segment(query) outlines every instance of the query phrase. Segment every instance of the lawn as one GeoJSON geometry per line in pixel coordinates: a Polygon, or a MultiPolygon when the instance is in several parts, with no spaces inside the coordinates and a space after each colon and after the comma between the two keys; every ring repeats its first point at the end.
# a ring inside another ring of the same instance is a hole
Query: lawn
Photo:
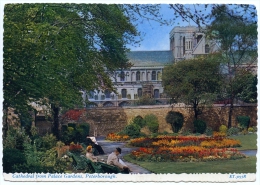
{"type": "Polygon", "coordinates": [[[231,138],[235,139],[240,140],[242,147],[236,148],[239,150],[256,150],[257,148],[257,134],[248,134],[246,135],[242,135],[232,136],[228,137],[231,138]]]}
{"type": "Polygon", "coordinates": [[[235,160],[216,161],[204,162],[151,162],[137,161],[130,158],[129,154],[125,156],[124,155],[124,159],[132,163],[137,164],[150,171],[154,173],[173,173],[177,174],[184,173],[256,173],[256,157],[251,157],[235,160]]]}

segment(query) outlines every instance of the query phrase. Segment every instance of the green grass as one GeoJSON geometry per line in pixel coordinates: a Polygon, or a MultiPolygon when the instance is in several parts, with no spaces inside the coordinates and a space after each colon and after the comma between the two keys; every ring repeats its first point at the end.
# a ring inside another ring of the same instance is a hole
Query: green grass
{"type": "Polygon", "coordinates": [[[230,136],[229,138],[240,140],[242,146],[237,148],[239,150],[256,150],[257,148],[257,134],[246,134],[248,135],[244,135],[230,136]]]}
{"type": "Polygon", "coordinates": [[[124,159],[132,163],[134,163],[154,173],[173,173],[177,174],[184,173],[256,173],[256,157],[250,157],[241,159],[233,160],[218,161],[202,162],[151,162],[137,161],[132,159],[129,155],[124,156],[124,159]]]}

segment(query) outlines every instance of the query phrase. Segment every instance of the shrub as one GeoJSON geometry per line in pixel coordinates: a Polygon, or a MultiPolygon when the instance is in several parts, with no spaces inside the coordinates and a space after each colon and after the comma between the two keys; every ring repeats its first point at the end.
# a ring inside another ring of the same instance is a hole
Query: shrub
{"type": "Polygon", "coordinates": [[[213,129],[211,127],[207,127],[205,131],[205,134],[208,136],[212,136],[213,134],[213,129]]]}
{"type": "Polygon", "coordinates": [[[14,148],[4,148],[3,151],[3,172],[8,173],[13,173],[18,172],[20,171],[15,171],[14,166],[15,165],[23,164],[26,163],[26,159],[24,154],[19,150],[14,148]]]}
{"type": "Polygon", "coordinates": [[[35,142],[37,149],[43,151],[48,150],[54,147],[55,147],[56,143],[56,137],[52,134],[48,134],[48,132],[45,136],[37,138],[36,140],[35,138],[35,142]]]}
{"type": "Polygon", "coordinates": [[[157,133],[158,131],[159,125],[157,117],[153,114],[149,114],[144,117],[145,125],[147,125],[148,129],[153,133],[157,133]]]}
{"type": "Polygon", "coordinates": [[[172,111],[169,111],[165,119],[166,119],[166,122],[171,124],[172,128],[175,133],[178,133],[181,128],[182,128],[184,119],[183,115],[181,113],[172,111]]]}
{"type": "Polygon", "coordinates": [[[135,124],[141,127],[142,129],[145,125],[145,122],[143,118],[141,116],[137,116],[132,120],[132,124],[135,124]]]}
{"type": "Polygon", "coordinates": [[[253,132],[257,132],[257,127],[255,126],[251,127],[253,128],[253,132]]]}
{"type": "Polygon", "coordinates": [[[3,143],[3,147],[6,148],[15,148],[19,150],[24,150],[24,144],[27,143],[31,143],[31,140],[28,135],[27,136],[24,129],[10,127],[7,132],[7,135],[5,139],[4,137],[3,143]]]}
{"type": "Polygon", "coordinates": [[[140,128],[141,130],[140,126],[139,126],[135,124],[130,124],[126,126],[122,132],[122,133],[131,137],[132,138],[136,138],[140,136],[140,128]]]}
{"type": "Polygon", "coordinates": [[[248,130],[248,132],[254,132],[254,129],[251,127],[249,127],[248,130]]]}
{"type": "Polygon", "coordinates": [[[227,130],[227,134],[228,136],[237,135],[239,132],[239,128],[236,127],[232,127],[227,130]]]}
{"type": "Polygon", "coordinates": [[[227,131],[228,129],[226,125],[221,125],[219,128],[219,132],[227,134],[227,131]]]}
{"type": "Polygon", "coordinates": [[[140,96],[139,100],[136,101],[136,105],[155,105],[156,103],[155,99],[151,98],[149,95],[145,95],[141,97],[140,96]]]}
{"type": "Polygon", "coordinates": [[[195,130],[195,132],[203,134],[205,132],[206,128],[206,123],[202,120],[197,120],[199,119],[196,120],[193,122],[195,130]]]}
{"type": "Polygon", "coordinates": [[[191,133],[190,129],[186,129],[182,130],[182,133],[180,133],[184,136],[190,135],[191,133]]]}
{"type": "Polygon", "coordinates": [[[237,120],[241,127],[246,128],[250,127],[249,126],[250,121],[250,117],[248,116],[237,116],[237,120]]]}
{"type": "Polygon", "coordinates": [[[76,124],[74,123],[68,123],[68,127],[71,127],[75,129],[76,128],[76,124]]]}

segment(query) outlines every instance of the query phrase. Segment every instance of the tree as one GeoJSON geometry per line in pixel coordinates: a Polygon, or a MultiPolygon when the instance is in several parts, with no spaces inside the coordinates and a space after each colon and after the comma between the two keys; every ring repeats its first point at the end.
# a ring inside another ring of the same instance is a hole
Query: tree
{"type": "Polygon", "coordinates": [[[173,21],[179,20],[176,18],[182,18],[182,21],[190,22],[191,21],[195,23],[200,29],[204,26],[210,25],[212,21],[211,12],[214,11],[218,11],[227,16],[230,20],[235,20],[233,21],[239,20],[245,22],[246,22],[253,19],[255,23],[257,23],[257,19],[256,21],[257,15],[256,8],[257,7],[252,4],[226,4],[225,6],[229,8],[232,12],[222,8],[223,4],[170,4],[169,6],[173,11],[175,16],[173,17],[173,21]]]}
{"type": "Polygon", "coordinates": [[[215,99],[220,87],[221,79],[220,69],[219,64],[220,64],[218,55],[210,55],[208,56],[186,60],[176,63],[170,66],[165,67],[164,70],[162,81],[165,91],[171,98],[178,102],[182,102],[191,105],[194,112],[194,117],[196,120],[201,113],[204,107],[209,104],[215,99]]]}
{"type": "Polygon", "coordinates": [[[256,103],[257,101],[257,75],[254,75],[250,73],[248,75],[244,75],[245,86],[244,87],[240,93],[238,93],[237,97],[241,100],[247,103],[256,103]]]}
{"type": "Polygon", "coordinates": [[[219,45],[220,51],[218,52],[222,53],[223,68],[223,72],[225,75],[225,82],[223,85],[224,97],[230,99],[229,115],[228,122],[228,128],[232,127],[231,121],[233,110],[234,104],[234,100],[243,90],[246,85],[247,81],[247,77],[250,72],[251,74],[252,66],[256,64],[257,60],[257,26],[254,18],[242,19],[240,14],[230,9],[227,5],[223,5],[216,9],[213,10],[211,16],[213,18],[213,22],[211,24],[208,28],[208,34],[211,39],[217,41],[215,42],[219,45]],[[233,19],[229,19],[232,14],[233,19]]]}
{"type": "Polygon", "coordinates": [[[32,108],[29,102],[36,102],[39,104],[48,106],[53,110],[55,135],[58,136],[58,117],[60,108],[80,106],[82,103],[81,90],[91,90],[97,88],[112,88],[112,83],[108,75],[114,70],[120,68],[124,68],[128,66],[126,55],[126,44],[133,42],[138,34],[135,28],[119,6],[115,5],[95,4],[6,4],[4,11],[4,78],[4,110],[8,110],[9,106],[13,108],[19,113],[26,112],[32,108]]]}

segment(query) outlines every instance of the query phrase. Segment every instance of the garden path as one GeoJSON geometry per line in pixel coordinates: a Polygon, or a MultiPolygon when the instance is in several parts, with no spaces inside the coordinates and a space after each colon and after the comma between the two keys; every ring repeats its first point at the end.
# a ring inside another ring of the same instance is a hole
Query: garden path
{"type": "MultiPolygon", "coordinates": [[[[105,137],[98,137],[96,138],[99,145],[101,146],[105,153],[106,154],[97,156],[99,161],[103,160],[102,159],[106,162],[108,155],[114,151],[116,147],[120,147],[122,150],[122,152],[120,156],[121,157],[125,155],[130,153],[132,151],[138,148],[139,147],[128,147],[124,145],[127,143],[123,142],[117,142],[109,141],[105,140],[105,137]]],[[[143,168],[138,165],[128,162],[123,160],[133,173],[138,174],[136,173],[145,174],[150,174],[151,172],[143,168]]]]}

